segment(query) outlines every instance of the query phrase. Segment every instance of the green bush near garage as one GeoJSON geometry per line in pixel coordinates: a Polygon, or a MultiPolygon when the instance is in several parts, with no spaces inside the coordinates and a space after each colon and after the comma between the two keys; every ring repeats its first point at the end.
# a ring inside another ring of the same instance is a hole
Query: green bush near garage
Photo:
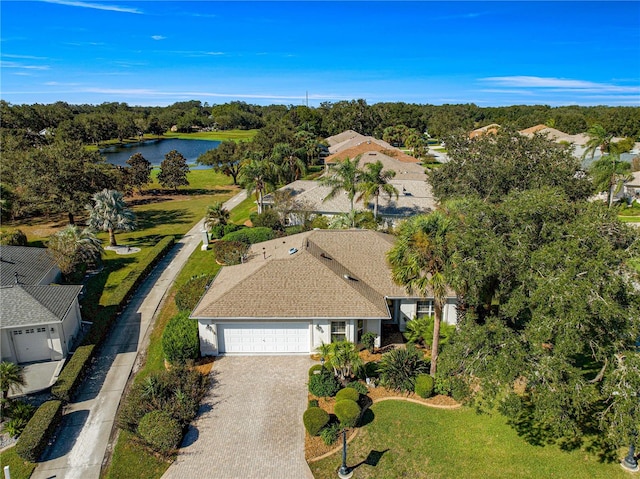
{"type": "Polygon", "coordinates": [[[182,311],[170,319],[162,335],[162,347],[166,360],[173,365],[184,365],[197,359],[200,353],[200,348],[197,321],[189,318],[190,311],[182,311]]]}
{"type": "Polygon", "coordinates": [[[330,419],[329,415],[326,411],[319,407],[309,407],[303,414],[303,423],[307,432],[312,436],[318,435],[323,428],[327,425],[330,419]]]}
{"type": "Polygon", "coordinates": [[[62,416],[62,402],[58,400],[48,401],[41,405],[27,424],[19,438],[16,444],[16,452],[23,460],[31,462],[36,462],[47,446],[49,440],[53,435],[61,420],[62,416]]]}

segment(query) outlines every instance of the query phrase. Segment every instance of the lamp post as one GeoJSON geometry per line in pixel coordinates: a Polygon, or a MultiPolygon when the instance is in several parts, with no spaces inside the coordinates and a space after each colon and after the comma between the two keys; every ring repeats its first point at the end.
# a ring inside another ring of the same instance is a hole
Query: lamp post
{"type": "Polygon", "coordinates": [[[640,469],[637,461],[635,458],[635,448],[633,443],[630,443],[629,450],[627,456],[621,461],[620,465],[625,469],[632,472],[638,472],[640,469]]]}
{"type": "Polygon", "coordinates": [[[342,430],[343,439],[342,462],[342,464],[338,471],[338,475],[340,479],[347,479],[351,478],[353,474],[353,470],[347,466],[346,460],[347,454],[346,428],[342,430]]]}

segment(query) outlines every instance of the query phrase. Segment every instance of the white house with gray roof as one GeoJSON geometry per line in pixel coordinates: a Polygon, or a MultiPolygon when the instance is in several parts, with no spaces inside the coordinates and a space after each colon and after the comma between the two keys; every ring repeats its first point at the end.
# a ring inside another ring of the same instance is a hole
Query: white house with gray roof
{"type": "MultiPolygon", "coordinates": [[[[323,343],[344,339],[358,343],[366,331],[375,332],[379,347],[384,324],[394,325],[403,332],[407,322],[419,315],[434,313],[433,297],[415,297],[393,282],[386,258],[387,251],[393,246],[394,236],[368,230],[316,230],[252,245],[244,264],[222,267],[190,316],[198,321],[202,355],[237,354],[310,354],[323,343]]],[[[450,293],[441,318],[447,323],[456,324],[456,294],[450,293]]]]}
{"type": "Polygon", "coordinates": [[[51,284],[60,279],[60,272],[45,248],[38,248],[14,246],[0,246],[0,344],[2,360],[17,363],[24,363],[40,361],[60,360],[67,356],[81,326],[81,316],[78,298],[83,289],[80,285],[61,285],[51,284]]]}

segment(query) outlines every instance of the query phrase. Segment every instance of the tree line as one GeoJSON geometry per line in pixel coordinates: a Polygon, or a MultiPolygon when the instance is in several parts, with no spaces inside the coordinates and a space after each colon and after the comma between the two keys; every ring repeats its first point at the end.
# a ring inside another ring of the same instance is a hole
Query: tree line
{"type": "Polygon", "coordinates": [[[294,105],[252,105],[239,101],[218,105],[210,105],[196,100],[179,102],[163,107],[144,107],[115,102],[96,105],[73,105],[62,101],[51,104],[14,105],[0,100],[0,128],[37,134],[45,129],[69,140],[77,140],[90,144],[107,140],[134,137],[144,133],[160,135],[175,126],[178,131],[189,132],[194,128],[227,129],[259,129],[270,124],[285,122],[292,125],[294,129],[303,128],[323,138],[351,129],[363,134],[382,138],[385,128],[404,125],[421,133],[428,131],[432,137],[440,137],[457,129],[470,130],[495,123],[508,128],[519,130],[540,124],[545,124],[569,134],[582,133],[597,123],[617,137],[640,138],[640,107],[578,106],[519,105],[495,107],[480,107],[474,104],[447,104],[443,105],[411,104],[402,102],[369,104],[363,99],[349,101],[323,102],[317,107],[294,105]]]}

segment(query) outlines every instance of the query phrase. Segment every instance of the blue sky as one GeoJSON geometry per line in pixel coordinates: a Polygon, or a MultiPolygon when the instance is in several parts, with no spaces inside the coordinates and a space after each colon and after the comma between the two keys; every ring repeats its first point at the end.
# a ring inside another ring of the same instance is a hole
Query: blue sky
{"type": "Polygon", "coordinates": [[[0,4],[1,22],[1,52],[0,98],[12,103],[50,103],[60,100],[72,103],[126,102],[132,105],[164,105],[194,99],[214,104],[237,100],[255,104],[305,104],[307,91],[309,105],[362,98],[370,103],[399,101],[424,104],[475,103],[480,106],[524,104],[570,105],[640,105],[640,2],[556,2],[479,2],[265,2],[72,0],[24,1],[3,0],[0,4]]]}

